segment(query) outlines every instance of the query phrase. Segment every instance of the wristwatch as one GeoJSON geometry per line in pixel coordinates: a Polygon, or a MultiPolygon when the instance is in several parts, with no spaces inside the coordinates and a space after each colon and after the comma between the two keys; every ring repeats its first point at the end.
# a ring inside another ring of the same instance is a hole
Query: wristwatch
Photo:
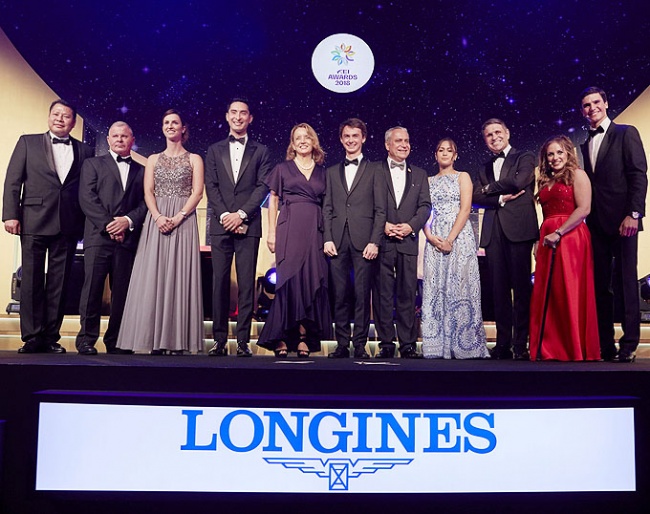
{"type": "Polygon", "coordinates": [[[237,213],[242,220],[245,221],[247,219],[247,215],[243,210],[239,209],[237,212],[237,213]]]}
{"type": "Polygon", "coordinates": [[[641,217],[639,212],[635,211],[632,211],[630,215],[633,219],[637,220],[641,217]]]}

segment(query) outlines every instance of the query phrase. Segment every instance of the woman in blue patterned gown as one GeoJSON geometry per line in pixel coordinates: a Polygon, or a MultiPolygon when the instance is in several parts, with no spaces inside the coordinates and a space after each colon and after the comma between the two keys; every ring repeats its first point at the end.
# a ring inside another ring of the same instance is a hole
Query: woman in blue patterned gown
{"type": "Polygon", "coordinates": [[[489,358],[481,311],[479,272],[475,238],[469,220],[472,196],[472,180],[466,172],[459,172],[454,169],[454,162],[457,157],[457,147],[453,140],[446,138],[438,142],[435,155],[440,171],[436,176],[429,178],[429,187],[432,204],[432,214],[424,229],[427,242],[424,255],[424,271],[421,324],[423,342],[422,347],[425,358],[466,359],[489,358]]]}

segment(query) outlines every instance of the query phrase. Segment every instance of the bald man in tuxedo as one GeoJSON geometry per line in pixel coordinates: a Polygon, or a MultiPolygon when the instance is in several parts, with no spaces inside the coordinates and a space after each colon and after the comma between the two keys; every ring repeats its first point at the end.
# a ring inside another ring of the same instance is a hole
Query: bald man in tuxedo
{"type": "Polygon", "coordinates": [[[132,131],[128,124],[120,121],[111,125],[107,139],[110,149],[108,154],[88,159],[83,164],[80,181],[79,201],[86,218],[84,236],[84,263],[85,275],[80,300],[80,330],[76,339],[76,348],[80,355],[97,355],[95,344],[99,336],[104,285],[108,275],[111,291],[111,306],[109,323],[103,339],[107,354],[132,354],[131,350],[119,349],[116,345],[138,242],[147,210],[144,200],[143,167],[131,158],[131,149],[135,141],[132,131]]]}
{"type": "Polygon", "coordinates": [[[20,313],[21,337],[24,343],[18,353],[65,353],[65,349],[58,343],[64,314],[65,292],[77,244],[83,235],[84,216],[78,198],[80,172],[83,161],[94,154],[89,146],[69,136],[76,123],[76,109],[70,103],[58,98],[50,106],[48,118],[48,133],[20,136],[9,163],[4,186],[2,219],[7,232],[19,236],[21,241],[22,271],[20,313]]]}

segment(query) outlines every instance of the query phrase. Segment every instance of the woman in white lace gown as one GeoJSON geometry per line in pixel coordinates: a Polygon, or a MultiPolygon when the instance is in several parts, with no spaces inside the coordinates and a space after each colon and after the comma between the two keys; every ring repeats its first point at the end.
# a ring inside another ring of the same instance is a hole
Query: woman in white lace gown
{"type": "Polygon", "coordinates": [[[435,156],[440,170],[436,176],[429,178],[429,186],[432,203],[432,215],[423,230],[427,239],[424,256],[424,271],[421,324],[423,342],[422,347],[425,358],[465,359],[488,358],[489,354],[486,345],[486,337],[481,313],[480,282],[475,238],[469,220],[473,188],[470,176],[465,172],[459,172],[454,169],[454,162],[457,157],[457,147],[453,140],[446,138],[438,143],[435,156]]]}
{"type": "Polygon", "coordinates": [[[168,110],[164,115],[162,128],[166,141],[166,149],[161,153],[151,155],[147,161],[144,180],[145,198],[148,210],[136,255],[117,346],[122,349],[149,353],[153,355],[195,353],[203,351],[203,317],[198,229],[195,210],[202,197],[204,186],[204,168],[201,156],[188,152],[183,146],[189,131],[176,110],[168,110]]]}

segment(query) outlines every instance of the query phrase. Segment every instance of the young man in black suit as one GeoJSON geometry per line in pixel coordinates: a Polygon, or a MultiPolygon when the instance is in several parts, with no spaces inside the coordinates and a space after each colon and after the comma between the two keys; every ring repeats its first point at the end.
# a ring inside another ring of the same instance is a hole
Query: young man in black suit
{"type": "Polygon", "coordinates": [[[378,254],[385,221],[385,194],[382,183],[362,151],[367,135],[366,123],[357,118],[350,118],[339,126],[339,137],[346,154],[344,161],[327,169],[327,187],[323,207],[324,229],[324,253],[329,256],[330,272],[334,295],[334,316],[337,348],[327,356],[333,358],[348,358],[350,354],[349,348],[351,335],[355,359],[367,359],[371,356],[365,350],[368,335],[370,318],[370,300],[372,276],[376,271],[374,264],[378,254]],[[354,329],[352,335],[350,324],[350,306],[352,299],[348,296],[351,270],[354,276],[354,329]]]}
{"type": "Polygon", "coordinates": [[[637,270],[638,248],[638,231],[642,229],[642,219],[645,213],[645,200],[647,188],[647,164],[644,149],[637,129],[633,126],[616,124],[607,117],[608,104],[606,92],[596,87],[589,87],[581,93],[581,112],[589,123],[589,135],[587,141],[581,145],[584,167],[592,183],[592,204],[587,223],[591,232],[594,255],[594,270],[601,356],[605,361],[633,362],[640,337],[640,313],[637,270]],[[614,340],[614,291],[622,307],[623,315],[622,324],[623,332],[617,353],[614,340]]]}
{"type": "Polygon", "coordinates": [[[517,151],[509,144],[510,132],[503,121],[493,118],[486,121],[482,127],[483,139],[493,156],[479,171],[478,177],[479,181],[474,190],[473,203],[485,209],[479,246],[485,248],[489,273],[491,277],[497,337],[496,344],[489,352],[493,359],[529,360],[528,344],[530,299],[532,290],[531,277],[532,248],[539,235],[534,199],[535,175],[535,157],[533,153],[517,151]]]}
{"type": "Polygon", "coordinates": [[[431,208],[427,174],[425,170],[407,163],[411,148],[408,131],[402,127],[394,127],[385,132],[385,146],[388,152],[388,158],[377,164],[375,172],[382,178],[386,205],[386,219],[379,257],[379,268],[377,283],[373,289],[373,306],[376,330],[380,341],[376,358],[383,359],[393,358],[395,353],[393,311],[395,304],[397,333],[401,358],[423,358],[416,350],[418,328],[415,315],[417,284],[418,233],[427,221],[431,208]]]}
{"type": "Polygon", "coordinates": [[[205,183],[208,202],[212,212],[210,223],[213,275],[213,294],[212,298],[214,347],[208,352],[210,356],[227,356],[228,316],[230,301],[230,277],[233,258],[236,254],[235,262],[238,290],[238,315],[236,332],[237,342],[237,357],[252,357],[249,346],[250,334],[254,305],[255,272],[262,229],[260,214],[260,207],[269,192],[263,180],[271,169],[270,153],[267,147],[252,140],[246,133],[253,118],[248,101],[241,99],[235,99],[228,104],[226,118],[230,128],[229,137],[210,146],[207,153],[205,172],[205,183]]]}
{"type": "Polygon", "coordinates": [[[49,132],[21,136],[10,159],[4,186],[3,207],[3,219],[6,232],[21,236],[22,270],[20,313],[21,336],[24,343],[18,353],[65,353],[65,349],[58,344],[64,312],[66,282],[69,276],[78,240],[82,238],[84,217],[79,205],[78,195],[80,170],[84,159],[92,156],[93,149],[69,136],[76,123],[76,109],[66,101],[59,99],[51,103],[48,119],[49,132]],[[47,259],[47,281],[45,276],[47,259]]]}
{"type": "Polygon", "coordinates": [[[85,275],[79,305],[81,327],[76,339],[76,348],[80,355],[97,355],[95,346],[100,330],[102,300],[105,281],[108,275],[111,289],[111,309],[108,327],[102,339],[108,354],[132,354],[132,350],[122,350],[116,346],[138,242],[147,210],[144,200],[143,167],[132,159],[130,153],[135,140],[131,128],[125,122],[116,122],[110,127],[107,139],[110,149],[107,155],[84,160],[80,178],[79,201],[86,218],[84,236],[84,265],[85,275]]]}

